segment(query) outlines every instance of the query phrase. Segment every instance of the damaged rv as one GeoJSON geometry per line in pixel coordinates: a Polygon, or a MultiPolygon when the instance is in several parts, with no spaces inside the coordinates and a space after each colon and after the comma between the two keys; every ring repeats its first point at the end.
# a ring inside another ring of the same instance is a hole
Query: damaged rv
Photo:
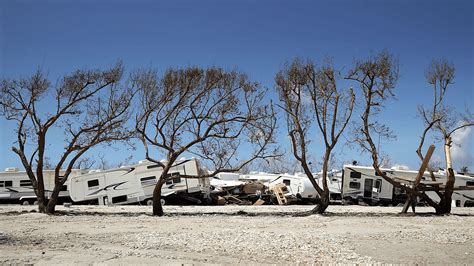
{"type": "MultiPolygon", "coordinates": [[[[138,164],[130,166],[123,166],[119,168],[102,171],[98,170],[91,171],[87,174],[76,176],[70,179],[69,183],[71,199],[75,202],[89,203],[93,203],[101,205],[117,205],[138,203],[151,205],[155,186],[162,172],[162,168],[155,163],[145,160],[141,160],[138,164]]],[[[198,161],[194,158],[190,159],[182,159],[178,161],[170,168],[168,181],[162,186],[162,204],[174,196],[178,196],[186,200],[199,204],[203,200],[209,200],[210,186],[209,178],[197,178],[203,173],[198,161]]]]}
{"type": "MultiPolygon", "coordinates": [[[[21,171],[17,168],[13,167],[8,167],[4,172],[0,172],[0,202],[7,203],[19,203],[25,205],[37,203],[37,198],[32,183],[27,174],[26,171],[21,171]]],[[[43,170],[43,176],[46,198],[50,197],[54,188],[55,170],[43,170]]],[[[69,192],[67,184],[64,184],[59,194],[58,203],[70,202],[69,192]]],[[[80,169],[73,169],[70,174],[69,179],[82,173],[80,169]]],[[[61,170],[59,175],[63,175],[65,171],[61,170]]]]}
{"type": "MultiPolygon", "coordinates": [[[[355,203],[364,202],[373,205],[377,204],[380,205],[397,205],[406,201],[406,194],[399,188],[395,187],[376,173],[373,167],[350,165],[344,165],[343,172],[343,183],[342,196],[345,203],[355,203]]],[[[455,204],[460,207],[470,206],[474,206],[474,190],[454,190],[452,198],[455,204]]],[[[396,179],[409,180],[414,180],[418,172],[393,168],[391,169],[381,169],[388,177],[396,179]]],[[[466,175],[455,174],[455,187],[474,187],[474,178],[466,175]]],[[[441,185],[445,184],[447,179],[445,173],[440,171],[434,173],[437,182],[441,185]]],[[[427,191],[425,194],[438,203],[440,199],[436,193],[432,191],[427,191]]],[[[421,180],[431,180],[429,172],[425,172],[421,180]]]]}

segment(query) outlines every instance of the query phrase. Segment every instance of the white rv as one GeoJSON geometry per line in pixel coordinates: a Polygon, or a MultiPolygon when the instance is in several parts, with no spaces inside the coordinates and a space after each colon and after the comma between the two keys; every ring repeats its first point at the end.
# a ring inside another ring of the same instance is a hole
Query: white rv
{"type": "MultiPolygon", "coordinates": [[[[393,186],[376,173],[373,167],[349,165],[345,165],[343,172],[343,182],[342,197],[345,202],[352,202],[356,203],[362,201],[372,204],[383,204],[381,205],[405,203],[406,196],[402,190],[393,186]]],[[[452,197],[458,207],[471,206],[474,204],[474,190],[458,190],[454,192],[452,197]]],[[[381,169],[389,178],[400,178],[414,180],[418,172],[414,171],[393,169],[381,169]]],[[[455,187],[462,186],[474,186],[474,178],[468,176],[455,174],[455,187]]],[[[439,172],[435,174],[436,180],[442,184],[446,184],[446,174],[439,172]]],[[[429,191],[425,193],[436,202],[440,200],[436,193],[429,191]]],[[[431,180],[429,172],[425,172],[421,180],[431,180]]]]}
{"type": "MultiPolygon", "coordinates": [[[[0,202],[9,203],[33,204],[37,202],[37,198],[33,188],[32,183],[27,174],[26,171],[19,171],[19,169],[14,167],[8,167],[4,172],[0,172],[0,202]]],[[[46,198],[49,198],[54,187],[54,178],[55,170],[44,170],[43,173],[46,198]]],[[[70,201],[67,183],[64,184],[60,193],[59,194],[59,202],[70,201]]],[[[81,170],[77,169],[73,169],[69,178],[80,174],[81,170]]],[[[60,175],[64,174],[64,170],[60,170],[60,175]]]]}
{"type": "MultiPolygon", "coordinates": [[[[342,186],[342,170],[337,170],[333,169],[333,170],[327,172],[327,183],[330,195],[330,202],[335,203],[341,203],[342,197],[341,198],[342,186]]],[[[312,175],[316,178],[316,181],[321,188],[323,188],[322,173],[322,171],[312,175]]],[[[306,177],[306,176],[303,172],[301,175],[306,177]]]]}
{"type": "Polygon", "coordinates": [[[269,186],[273,186],[277,184],[282,183],[286,185],[290,193],[295,197],[300,200],[308,202],[313,202],[317,200],[318,194],[314,187],[310,181],[306,176],[283,174],[274,179],[269,182],[269,186]]]}
{"type": "MultiPolygon", "coordinates": [[[[135,165],[123,167],[104,171],[92,171],[89,173],[71,178],[69,183],[70,191],[70,195],[73,201],[78,202],[92,202],[101,205],[114,205],[138,203],[144,203],[149,205],[152,203],[153,191],[157,182],[162,172],[162,168],[153,162],[144,160],[135,165]]],[[[194,199],[201,197],[205,199],[209,199],[210,185],[209,178],[187,178],[183,176],[199,176],[202,172],[198,162],[195,158],[187,160],[183,159],[176,162],[170,170],[169,175],[170,178],[162,188],[162,197],[165,198],[170,195],[177,194],[194,199]]]]}

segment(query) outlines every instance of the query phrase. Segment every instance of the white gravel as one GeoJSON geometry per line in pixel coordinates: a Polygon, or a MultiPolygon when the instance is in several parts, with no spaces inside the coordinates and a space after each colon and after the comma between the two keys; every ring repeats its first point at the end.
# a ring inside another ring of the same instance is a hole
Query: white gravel
{"type": "Polygon", "coordinates": [[[151,217],[151,208],[146,206],[121,206],[113,207],[85,206],[59,207],[60,215],[50,216],[32,212],[35,206],[0,205],[0,264],[91,264],[95,263],[120,264],[262,264],[380,263],[441,264],[453,263],[470,264],[474,261],[474,208],[455,208],[452,215],[439,217],[431,214],[431,208],[417,208],[421,215],[398,216],[400,208],[392,207],[337,206],[330,206],[326,215],[316,215],[304,217],[293,217],[292,213],[309,210],[313,206],[165,206],[166,217],[151,217]]]}

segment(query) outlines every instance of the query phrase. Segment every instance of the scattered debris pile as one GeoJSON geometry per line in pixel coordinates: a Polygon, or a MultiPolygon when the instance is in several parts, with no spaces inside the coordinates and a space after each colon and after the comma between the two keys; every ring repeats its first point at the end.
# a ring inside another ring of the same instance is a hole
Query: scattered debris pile
{"type": "Polygon", "coordinates": [[[262,205],[267,204],[286,205],[297,200],[289,191],[285,184],[278,184],[270,186],[271,187],[260,181],[249,181],[227,180],[221,180],[215,177],[211,182],[211,197],[214,203],[218,205],[232,204],[245,205],[262,205]]]}

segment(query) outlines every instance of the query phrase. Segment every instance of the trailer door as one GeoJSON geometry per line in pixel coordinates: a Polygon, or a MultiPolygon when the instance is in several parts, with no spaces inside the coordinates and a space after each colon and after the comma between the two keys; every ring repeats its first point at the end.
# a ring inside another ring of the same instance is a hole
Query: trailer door
{"type": "Polygon", "coordinates": [[[364,198],[372,198],[373,181],[373,179],[365,179],[364,186],[364,198]]]}

